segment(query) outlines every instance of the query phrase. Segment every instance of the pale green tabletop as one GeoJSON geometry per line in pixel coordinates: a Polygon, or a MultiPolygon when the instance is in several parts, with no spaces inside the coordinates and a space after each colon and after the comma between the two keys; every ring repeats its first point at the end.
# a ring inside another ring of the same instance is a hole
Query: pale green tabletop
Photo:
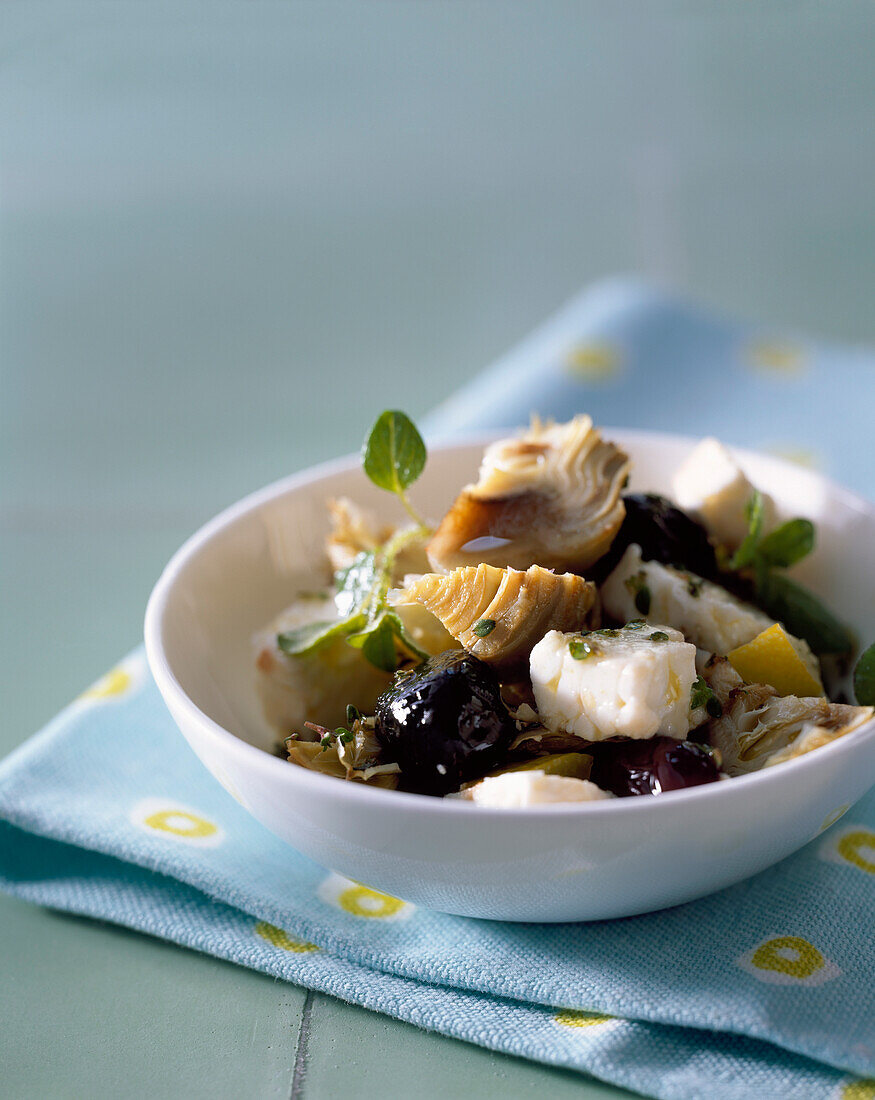
{"type": "MultiPolygon", "coordinates": [[[[593,277],[633,270],[751,316],[850,339],[872,339],[871,288],[875,285],[873,7],[867,2],[529,4],[20,4],[6,1],[0,12],[0,419],[1,753],[18,743],[139,639],[144,601],[163,563],[184,537],[223,505],[284,473],[356,446],[371,416],[388,403],[422,413],[593,277]]],[[[0,898],[0,1058],[3,1097],[285,1097],[620,1096],[616,1089],[439,1037],[154,940],[0,898]]]]}

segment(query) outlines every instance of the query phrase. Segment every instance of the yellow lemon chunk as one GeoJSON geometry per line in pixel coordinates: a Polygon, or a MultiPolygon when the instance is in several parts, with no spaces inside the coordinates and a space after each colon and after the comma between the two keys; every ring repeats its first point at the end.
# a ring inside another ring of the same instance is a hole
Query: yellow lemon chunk
{"type": "Polygon", "coordinates": [[[771,686],[782,696],[790,695],[804,698],[825,695],[818,673],[816,661],[797,639],[791,638],[780,623],[776,623],[760,633],[749,642],[734,649],[727,654],[729,661],[738,674],[748,683],[759,683],[771,686]]]}

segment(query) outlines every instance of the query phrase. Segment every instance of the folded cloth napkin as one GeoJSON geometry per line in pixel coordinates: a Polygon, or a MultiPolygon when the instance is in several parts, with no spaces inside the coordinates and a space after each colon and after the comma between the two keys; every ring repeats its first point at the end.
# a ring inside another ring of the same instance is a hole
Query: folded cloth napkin
{"type": "MultiPolygon", "coordinates": [[[[871,792],[797,855],[758,876],[703,900],[651,915],[591,924],[519,925],[454,917],[423,910],[322,869],[294,852],[255,822],[205,771],[174,727],[138,649],[0,765],[0,888],[37,903],[117,922],[487,1047],[582,1071],[653,1096],[672,1098],[875,1098],[875,971],[875,792],[871,792]]],[[[612,282],[583,294],[517,350],[432,415],[427,426],[431,438],[486,425],[520,423],[531,410],[562,417],[587,409],[599,422],[718,434],[729,442],[800,451],[848,483],[865,489],[868,417],[875,406],[875,361],[861,352],[816,347],[798,337],[755,331],[714,319],[631,283],[612,282]]]]}

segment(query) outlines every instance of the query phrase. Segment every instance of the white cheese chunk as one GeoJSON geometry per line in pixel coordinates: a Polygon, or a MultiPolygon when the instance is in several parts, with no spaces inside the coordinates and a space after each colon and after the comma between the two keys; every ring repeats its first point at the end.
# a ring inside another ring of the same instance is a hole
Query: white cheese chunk
{"type": "Polygon", "coordinates": [[[600,589],[603,607],[611,617],[625,622],[641,615],[642,600],[635,597],[644,590],[649,596],[649,608],[644,617],[653,622],[666,623],[681,631],[687,640],[708,651],[724,655],[733,649],[751,640],[775,621],[754,607],[741,601],[719,585],[701,579],[690,573],[656,562],[642,560],[640,547],[633,543],[600,589]]]}
{"type": "MultiPolygon", "coordinates": [[[[672,483],[674,499],[680,508],[696,516],[716,539],[732,552],[740,545],[748,531],[746,509],[755,489],[727,448],[715,438],[705,438],[689,455],[675,473],[672,483]]],[[[767,494],[761,494],[763,501],[763,532],[770,530],[775,525],[776,511],[773,500],[767,494]]]]}
{"type": "Polygon", "coordinates": [[[527,771],[511,772],[485,779],[471,788],[467,793],[471,800],[480,806],[496,808],[513,808],[547,804],[595,801],[613,798],[612,794],[588,780],[549,774],[542,771],[527,771]]]}
{"type": "Polygon", "coordinates": [[[695,661],[696,651],[677,630],[661,626],[646,626],[601,633],[595,632],[583,636],[551,631],[533,648],[530,659],[530,673],[539,716],[548,730],[569,732],[591,742],[618,736],[643,740],[659,733],[683,740],[690,728],[690,692],[696,676],[695,661]]]}

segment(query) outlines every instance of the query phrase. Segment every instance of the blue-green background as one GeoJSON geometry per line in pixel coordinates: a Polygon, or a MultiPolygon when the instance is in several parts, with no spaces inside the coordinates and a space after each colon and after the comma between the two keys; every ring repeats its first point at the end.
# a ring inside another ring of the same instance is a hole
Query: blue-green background
{"type": "MultiPolygon", "coordinates": [[[[356,446],[371,415],[389,403],[421,414],[521,336],[582,284],[609,272],[634,272],[751,318],[853,341],[873,338],[875,131],[875,9],[870,2],[762,2],[440,3],[7,3],[0,20],[0,752],[15,745],[138,640],[145,598],[164,561],[187,534],[225,503],[283,473],[356,446]]],[[[8,1096],[332,1096],[354,1087],[361,1095],[613,1095],[610,1090],[435,1037],[181,950],[0,899],[0,1063],[8,1096]],[[298,1042],[305,1008],[310,1044],[298,1042]]]]}

